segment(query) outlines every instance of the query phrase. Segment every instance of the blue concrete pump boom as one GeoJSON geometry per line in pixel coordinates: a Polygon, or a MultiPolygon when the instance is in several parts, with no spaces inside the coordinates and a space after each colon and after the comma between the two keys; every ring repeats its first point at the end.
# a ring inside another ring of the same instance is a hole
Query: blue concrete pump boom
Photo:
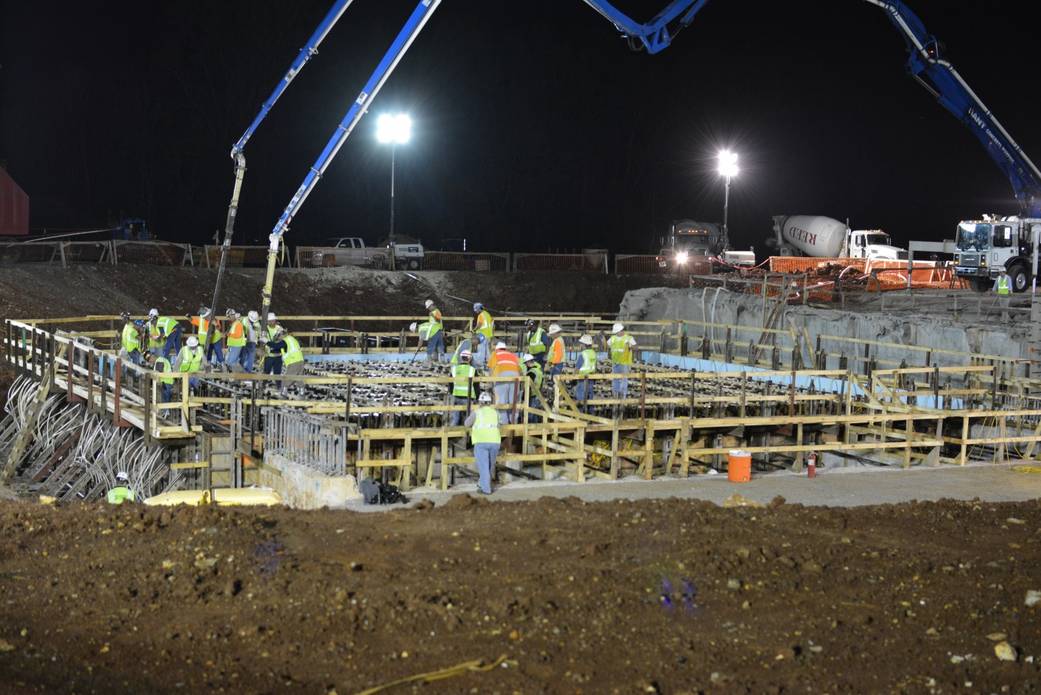
{"type": "MultiPolygon", "coordinates": [[[[211,307],[214,313],[211,318],[215,317],[220,298],[223,274],[225,270],[228,250],[231,245],[239,200],[246,167],[244,150],[248,141],[296,76],[317,52],[318,47],[349,7],[354,0],[336,0],[302,48],[286,73],[278,83],[253,120],[231,150],[231,157],[234,162],[234,184],[226,218],[226,223],[214,292],[211,307]]],[[[202,345],[208,347],[211,334],[216,324],[215,319],[208,322],[202,345]]]]}
{"type": "MultiPolygon", "coordinates": [[[[891,21],[902,32],[909,49],[908,70],[949,111],[970,128],[1002,171],[1008,176],[1016,197],[1025,212],[1031,216],[1041,216],[1041,173],[949,62],[940,58],[938,41],[926,31],[922,22],[904,3],[897,0],[865,0],[884,10],[891,21]]],[[[275,265],[282,236],[324,172],[365,113],[380,89],[442,0],[421,0],[412,13],[330,139],[278,220],[270,236],[267,273],[263,291],[262,314],[269,311],[275,265]]],[[[709,0],[672,0],[648,23],[639,23],[623,13],[607,0],[583,0],[591,7],[613,24],[634,49],[642,49],[653,55],[667,48],[677,33],[689,25],[709,0]]],[[[285,78],[232,151],[232,156],[241,162],[242,148],[285,88],[351,1],[341,0],[336,3],[300,54],[285,78]]],[[[225,250],[228,243],[243,172],[237,169],[236,187],[229,210],[229,232],[225,236],[225,250]]]]}

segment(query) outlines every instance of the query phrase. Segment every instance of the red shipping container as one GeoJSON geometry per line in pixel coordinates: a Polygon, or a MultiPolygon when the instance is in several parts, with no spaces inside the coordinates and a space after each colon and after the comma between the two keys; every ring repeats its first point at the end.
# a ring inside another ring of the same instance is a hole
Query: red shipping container
{"type": "Polygon", "coordinates": [[[4,169],[0,167],[0,235],[27,235],[29,231],[29,197],[8,174],[4,169]]]}

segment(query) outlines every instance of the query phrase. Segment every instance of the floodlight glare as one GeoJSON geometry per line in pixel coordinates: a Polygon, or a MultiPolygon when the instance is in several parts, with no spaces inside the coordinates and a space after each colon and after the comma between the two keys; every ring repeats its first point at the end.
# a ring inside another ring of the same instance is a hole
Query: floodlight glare
{"type": "Polygon", "coordinates": [[[735,177],[739,173],[738,163],[738,158],[737,154],[728,150],[721,150],[718,154],[718,173],[727,178],[735,177]]]}
{"type": "Polygon", "coordinates": [[[411,119],[407,114],[401,113],[399,114],[384,114],[380,115],[377,121],[377,139],[380,143],[397,145],[398,144],[404,144],[409,141],[411,133],[411,119]]]}

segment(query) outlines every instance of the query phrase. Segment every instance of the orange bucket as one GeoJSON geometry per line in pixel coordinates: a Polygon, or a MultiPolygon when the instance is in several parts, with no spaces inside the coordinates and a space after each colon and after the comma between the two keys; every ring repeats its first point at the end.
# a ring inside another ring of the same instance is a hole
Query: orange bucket
{"type": "Polygon", "coordinates": [[[740,483],[749,482],[751,478],[751,453],[740,450],[730,450],[728,456],[728,480],[731,482],[740,483]]]}

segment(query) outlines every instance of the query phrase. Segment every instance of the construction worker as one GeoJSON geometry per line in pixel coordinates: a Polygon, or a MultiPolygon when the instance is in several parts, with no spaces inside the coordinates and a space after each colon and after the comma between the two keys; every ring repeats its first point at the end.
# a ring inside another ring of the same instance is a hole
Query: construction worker
{"type": "Polygon", "coordinates": [[[149,323],[155,325],[163,339],[164,343],[162,350],[163,356],[169,359],[171,355],[175,355],[181,350],[181,342],[182,330],[180,325],[176,319],[168,316],[160,316],[158,310],[154,308],[149,311],[149,323]]]}
{"type": "Polygon", "coordinates": [[[1011,292],[1012,290],[1011,281],[1004,267],[1002,267],[993,285],[993,290],[997,295],[1002,309],[1001,318],[1003,321],[1007,321],[1009,316],[1008,310],[1011,292]]]}
{"type": "MultiPolygon", "coordinates": [[[[199,339],[195,336],[190,336],[186,341],[185,346],[181,348],[177,356],[173,365],[173,371],[181,373],[187,373],[194,374],[202,371],[205,361],[205,353],[203,349],[199,344],[199,339]]],[[[198,384],[198,377],[189,377],[189,386],[194,387],[198,384]]]]}
{"type": "Polygon", "coordinates": [[[533,319],[527,319],[526,324],[525,342],[528,352],[539,362],[540,367],[544,366],[546,354],[550,343],[550,339],[543,330],[538,322],[533,319]]]}
{"type": "Polygon", "coordinates": [[[578,342],[583,346],[576,363],[577,373],[585,377],[578,382],[575,393],[576,402],[584,411],[583,404],[593,395],[593,383],[588,379],[588,375],[595,373],[596,369],[597,353],[593,346],[593,339],[591,335],[585,334],[580,337],[578,342]]]}
{"type": "MultiPolygon", "coordinates": [[[[452,404],[457,406],[466,405],[466,415],[469,415],[472,401],[476,396],[473,381],[478,373],[471,363],[472,353],[468,350],[464,350],[459,353],[459,361],[451,366],[451,374],[453,381],[451,387],[452,404]]],[[[450,426],[455,427],[464,419],[463,411],[453,410],[450,417],[450,426]]]]}
{"type": "Polygon", "coordinates": [[[550,379],[551,383],[555,376],[561,373],[563,370],[566,353],[564,339],[561,333],[561,327],[554,323],[549,326],[547,333],[552,342],[551,343],[547,353],[546,364],[546,374],[550,379]]]}
{"type": "MultiPolygon", "coordinates": [[[[527,353],[522,356],[522,360],[525,368],[525,374],[530,382],[528,407],[538,407],[537,393],[541,394],[544,377],[542,366],[533,354],[527,353]]],[[[534,422],[535,418],[531,415],[528,422],[534,422]]]]}
{"type": "Polygon", "coordinates": [[[269,324],[267,329],[270,337],[266,342],[266,351],[263,366],[263,374],[281,375],[283,367],[283,355],[286,351],[287,345],[284,339],[285,331],[281,326],[276,325],[273,332],[271,328],[271,322],[269,318],[269,324]]]}
{"type": "MultiPolygon", "coordinates": [[[[282,372],[286,375],[302,375],[305,362],[303,353],[299,341],[293,336],[283,329],[280,329],[280,333],[276,334],[276,340],[282,341],[285,346],[282,353],[282,372]]],[[[281,382],[281,391],[286,392],[286,382],[281,382]]]]}
{"type": "Polygon", "coordinates": [[[132,321],[128,311],[120,315],[124,322],[121,333],[119,356],[123,359],[129,359],[134,365],[141,365],[142,346],[141,321],[132,321]]]}
{"type": "Polygon", "coordinates": [[[230,323],[226,337],[226,342],[228,350],[225,366],[232,372],[242,371],[240,363],[242,352],[247,343],[247,332],[245,324],[240,313],[229,307],[226,311],[226,318],[230,323]]]}
{"type": "Polygon", "coordinates": [[[427,299],[424,304],[428,312],[428,323],[430,326],[427,339],[427,351],[428,361],[432,362],[441,360],[441,356],[446,352],[443,327],[443,319],[441,311],[435,306],[433,300],[427,299]]]}
{"type": "Polygon", "coordinates": [[[461,353],[465,351],[472,354],[473,339],[471,333],[467,332],[456,347],[449,364],[454,365],[460,362],[461,353]]]}
{"type": "MultiPolygon", "coordinates": [[[[612,327],[612,334],[607,343],[613,374],[629,374],[633,362],[633,352],[636,342],[631,336],[624,332],[624,324],[615,322],[612,327]]],[[[628,380],[627,376],[612,380],[612,397],[627,398],[628,380]]]]}
{"type": "Polygon", "coordinates": [[[469,329],[474,333],[474,337],[478,342],[478,347],[473,359],[476,364],[483,367],[487,364],[494,332],[494,321],[489,313],[481,303],[474,303],[473,308],[474,314],[470,321],[469,329]]]}
{"type": "Polygon", "coordinates": [[[157,355],[163,352],[165,344],[165,338],[158,324],[158,310],[154,308],[149,310],[148,318],[145,324],[145,332],[147,335],[147,352],[157,355]]]}
{"type": "MultiPolygon", "coordinates": [[[[517,355],[509,350],[504,342],[499,341],[495,346],[495,350],[487,362],[491,377],[519,377],[521,373],[520,363],[517,355]]],[[[496,404],[508,406],[498,412],[502,424],[513,422],[513,405],[519,398],[517,382],[503,382],[494,384],[493,388],[496,404]]]]}
{"type": "MultiPolygon", "coordinates": [[[[144,364],[152,369],[155,373],[161,375],[173,373],[173,368],[169,360],[164,356],[160,354],[146,354],[144,358],[144,364]]],[[[173,390],[174,378],[171,376],[160,376],[159,379],[161,387],[161,398],[160,402],[169,402],[173,400],[173,390]]]]}
{"type": "Polygon", "coordinates": [[[245,372],[252,373],[255,361],[257,346],[260,339],[262,328],[257,311],[252,310],[248,312],[246,321],[244,323],[246,330],[246,343],[242,350],[240,360],[240,364],[245,372]]]}
{"type": "Polygon", "coordinates": [[[499,430],[499,419],[492,405],[492,395],[486,391],[482,391],[478,399],[479,406],[467,416],[464,425],[471,428],[471,435],[479,476],[478,487],[482,494],[492,494],[491,479],[494,474],[496,458],[501,442],[501,436],[499,430]]]}
{"type": "Polygon", "coordinates": [[[266,326],[267,340],[272,340],[277,332],[281,327],[278,321],[276,314],[272,312],[269,312],[267,318],[266,326]]]}
{"type": "MultiPolygon", "coordinates": [[[[222,333],[217,322],[211,331],[210,344],[206,351],[206,360],[212,364],[220,364],[224,362],[223,353],[221,343],[222,333]]],[[[205,337],[212,315],[212,309],[205,307],[200,307],[198,316],[190,317],[192,325],[196,327],[198,336],[201,342],[205,337]]]]}
{"type": "Polygon", "coordinates": [[[130,486],[128,473],[121,471],[116,474],[116,486],[109,490],[106,497],[108,503],[114,505],[120,505],[126,502],[133,502],[137,500],[133,490],[130,486]]]}

